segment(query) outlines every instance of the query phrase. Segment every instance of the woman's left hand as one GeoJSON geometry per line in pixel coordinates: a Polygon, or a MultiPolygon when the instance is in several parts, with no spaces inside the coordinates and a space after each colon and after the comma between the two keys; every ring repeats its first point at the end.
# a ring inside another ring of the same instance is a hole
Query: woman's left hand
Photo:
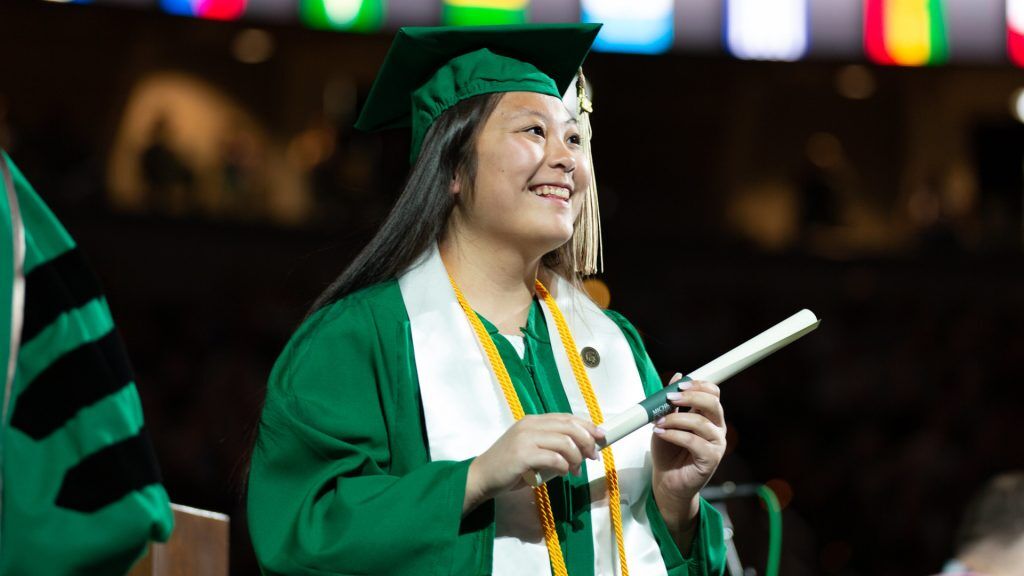
{"type": "MultiPolygon", "coordinates": [[[[701,381],[689,381],[682,384],[683,389],[671,394],[669,400],[675,407],[690,407],[689,412],[673,412],[658,420],[655,425],[651,446],[653,464],[652,489],[660,510],[669,526],[687,531],[699,511],[698,494],[714,473],[722,459],[726,448],[726,428],[719,387],[713,383],[701,381]]],[[[676,373],[669,385],[675,388],[682,376],[676,373]]]]}

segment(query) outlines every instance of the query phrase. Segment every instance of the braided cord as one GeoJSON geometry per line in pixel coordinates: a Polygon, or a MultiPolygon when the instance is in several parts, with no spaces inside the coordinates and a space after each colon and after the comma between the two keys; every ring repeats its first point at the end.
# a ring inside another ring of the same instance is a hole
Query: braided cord
{"type": "MultiPolygon", "coordinates": [[[[539,296],[543,298],[554,318],[558,332],[570,362],[575,377],[587,405],[593,424],[600,426],[603,422],[603,416],[574,340],[566,322],[554,299],[538,279],[535,285],[539,296]]],[[[622,576],[629,576],[622,527],[620,491],[617,472],[611,447],[606,446],[602,451],[609,497],[609,510],[618,550],[622,576]]]]}
{"type": "MultiPolygon", "coordinates": [[[[524,411],[506,368],[493,342],[482,323],[468,303],[452,277],[448,276],[458,301],[485,351],[494,373],[500,384],[506,400],[516,421],[524,417],[524,411]]],[[[533,488],[537,507],[554,576],[568,576],[568,572],[562,552],[555,525],[554,518],[546,483],[533,488]]]]}

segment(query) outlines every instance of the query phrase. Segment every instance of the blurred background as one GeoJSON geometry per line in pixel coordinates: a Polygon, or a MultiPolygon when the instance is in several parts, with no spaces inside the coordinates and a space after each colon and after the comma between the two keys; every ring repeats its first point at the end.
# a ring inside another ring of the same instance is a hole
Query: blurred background
{"type": "MultiPolygon", "coordinates": [[[[134,364],[147,420],[173,501],[232,515],[232,574],[258,574],[248,537],[240,480],[269,369],[308,307],[372,234],[402,186],[408,155],[405,133],[359,134],[350,127],[399,25],[590,21],[607,23],[586,67],[595,103],[595,159],[602,198],[607,270],[592,287],[638,326],[660,371],[689,371],[805,306],[825,319],[819,331],[728,382],[723,391],[730,433],[729,453],[713,482],[770,482],[784,504],[783,575],[904,575],[936,573],[951,552],[964,501],[992,474],[1024,465],[1019,419],[1024,403],[1024,72],[1024,1],[1002,0],[106,0],[72,4],[30,0],[5,0],[0,6],[0,142],[83,248],[100,278],[134,364]]],[[[768,523],[756,501],[730,503],[741,559],[763,574],[768,523]]]]}

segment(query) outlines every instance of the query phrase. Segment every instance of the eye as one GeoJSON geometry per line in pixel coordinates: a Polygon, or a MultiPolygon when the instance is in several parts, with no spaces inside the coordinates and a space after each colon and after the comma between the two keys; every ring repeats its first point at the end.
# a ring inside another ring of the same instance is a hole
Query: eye
{"type": "Polygon", "coordinates": [[[578,134],[574,134],[570,136],[569,135],[568,142],[573,145],[577,145],[577,146],[582,144],[582,139],[580,135],[578,134]]]}
{"type": "Polygon", "coordinates": [[[525,131],[529,133],[534,134],[543,138],[545,135],[543,126],[536,125],[538,126],[533,126],[526,129],[525,131]]]}

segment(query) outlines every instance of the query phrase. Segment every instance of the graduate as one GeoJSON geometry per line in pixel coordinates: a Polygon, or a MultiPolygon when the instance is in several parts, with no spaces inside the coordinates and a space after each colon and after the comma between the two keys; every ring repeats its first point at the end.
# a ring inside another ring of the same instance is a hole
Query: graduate
{"type": "Polygon", "coordinates": [[[272,371],[251,464],[248,498],[249,527],[259,563],[267,574],[454,575],[690,575],[723,573],[725,552],[721,517],[698,496],[725,453],[725,423],[717,385],[705,382],[682,383],[672,402],[690,411],[674,413],[602,450],[600,423],[663,387],[636,330],[619,314],[599,309],[581,289],[581,278],[599,268],[600,228],[590,153],[589,104],[580,67],[600,26],[587,23],[473,28],[404,28],[398,33],[355,126],[367,130],[411,126],[411,170],[402,195],[374,238],[322,296],[285,348],[272,371]],[[575,82],[568,106],[561,99],[575,82]]]}

